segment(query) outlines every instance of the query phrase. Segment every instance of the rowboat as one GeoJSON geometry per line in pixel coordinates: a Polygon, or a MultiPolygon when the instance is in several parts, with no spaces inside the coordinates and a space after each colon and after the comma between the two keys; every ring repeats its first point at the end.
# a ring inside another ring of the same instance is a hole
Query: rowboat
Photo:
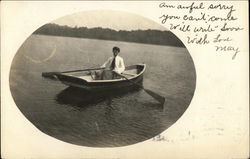
{"type": "MultiPolygon", "coordinates": [[[[120,74],[124,77],[122,77],[118,79],[106,80],[100,80],[96,79],[94,74],[90,73],[96,71],[100,71],[100,68],[94,69],[77,70],[73,71],[59,72],[54,73],[53,76],[55,78],[64,84],[73,87],[81,88],[86,90],[89,91],[99,91],[115,89],[127,88],[132,87],[136,85],[142,85],[143,77],[143,72],[144,74],[146,68],[146,64],[137,64],[135,65],[128,66],[124,69],[126,70],[120,74]]],[[[42,76],[44,77],[48,77],[48,73],[43,73],[42,76]]]]}
{"type": "Polygon", "coordinates": [[[107,80],[102,80],[96,79],[94,75],[90,72],[93,71],[100,71],[102,68],[78,70],[62,72],[43,72],[42,75],[44,77],[50,78],[58,80],[64,84],[74,88],[80,88],[87,91],[91,92],[100,91],[97,93],[104,92],[108,93],[107,90],[122,90],[124,91],[134,89],[137,87],[143,89],[144,91],[145,92],[156,100],[163,105],[165,101],[165,97],[164,97],[153,91],[148,89],[144,88],[142,84],[143,80],[143,75],[145,71],[146,67],[146,64],[137,64],[135,65],[128,66],[124,69],[126,70],[120,74],[118,74],[121,78],[117,79],[107,80]]]}

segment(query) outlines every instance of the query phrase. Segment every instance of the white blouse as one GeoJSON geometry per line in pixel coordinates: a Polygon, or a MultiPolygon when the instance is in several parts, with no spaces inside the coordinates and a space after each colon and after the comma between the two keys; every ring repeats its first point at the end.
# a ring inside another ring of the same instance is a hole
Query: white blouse
{"type": "MultiPolygon", "coordinates": [[[[125,70],[125,66],[123,58],[117,55],[115,61],[115,66],[113,71],[118,72],[116,73],[121,73],[125,70]]],[[[100,67],[105,67],[106,69],[110,69],[112,62],[114,58],[115,57],[111,57],[100,67]]]]}

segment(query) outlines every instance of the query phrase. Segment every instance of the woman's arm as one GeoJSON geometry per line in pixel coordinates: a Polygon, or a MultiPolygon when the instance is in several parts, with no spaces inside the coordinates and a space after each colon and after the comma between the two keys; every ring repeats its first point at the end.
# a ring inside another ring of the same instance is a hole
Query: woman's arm
{"type": "Polygon", "coordinates": [[[109,65],[111,58],[109,58],[101,67],[101,68],[105,68],[109,65]]]}

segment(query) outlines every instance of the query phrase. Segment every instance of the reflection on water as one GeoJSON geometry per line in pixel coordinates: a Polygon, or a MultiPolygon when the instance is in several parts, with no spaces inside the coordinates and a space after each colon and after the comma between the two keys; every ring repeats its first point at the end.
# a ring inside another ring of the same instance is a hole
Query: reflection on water
{"type": "MultiPolygon", "coordinates": [[[[89,106],[97,105],[99,103],[104,102],[110,109],[114,109],[112,106],[112,100],[115,98],[121,98],[124,96],[135,93],[140,91],[144,91],[139,87],[134,87],[123,89],[114,89],[111,91],[103,91],[93,92],[89,91],[79,88],[73,87],[69,87],[63,90],[59,93],[56,96],[55,100],[56,100],[58,104],[68,105],[71,106],[80,111],[82,111],[88,107],[89,106]]],[[[143,104],[149,107],[152,107],[159,110],[163,110],[164,106],[163,104],[156,103],[152,105],[152,103],[145,103],[143,104]]]]}
{"type": "MultiPolygon", "coordinates": [[[[164,115],[163,106],[156,101],[145,101],[145,96],[151,97],[140,88],[136,87],[121,90],[121,89],[114,90],[107,92],[106,91],[100,92],[91,92],[78,88],[69,87],[59,92],[55,97],[55,101],[63,108],[68,107],[67,110],[75,115],[68,120],[75,120],[75,123],[70,123],[70,126],[66,119],[61,120],[60,124],[56,123],[57,131],[61,130],[72,136],[69,138],[64,136],[56,136],[60,139],[63,139],[69,142],[81,145],[103,147],[123,146],[129,143],[132,144],[153,137],[165,128],[162,124],[160,120],[156,119],[160,116],[164,115]]],[[[52,129],[47,132],[54,136],[56,129],[52,129]]]]}

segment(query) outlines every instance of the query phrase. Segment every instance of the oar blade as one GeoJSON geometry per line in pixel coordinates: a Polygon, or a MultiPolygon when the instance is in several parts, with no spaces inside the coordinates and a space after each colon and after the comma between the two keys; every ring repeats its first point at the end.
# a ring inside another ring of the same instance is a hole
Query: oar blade
{"type": "Polygon", "coordinates": [[[144,88],[145,92],[146,92],[150,95],[155,99],[161,103],[162,104],[166,103],[165,102],[165,98],[158,94],[150,90],[144,88]]]}
{"type": "Polygon", "coordinates": [[[43,77],[53,79],[57,79],[56,76],[59,72],[43,72],[42,75],[43,77]]]}

